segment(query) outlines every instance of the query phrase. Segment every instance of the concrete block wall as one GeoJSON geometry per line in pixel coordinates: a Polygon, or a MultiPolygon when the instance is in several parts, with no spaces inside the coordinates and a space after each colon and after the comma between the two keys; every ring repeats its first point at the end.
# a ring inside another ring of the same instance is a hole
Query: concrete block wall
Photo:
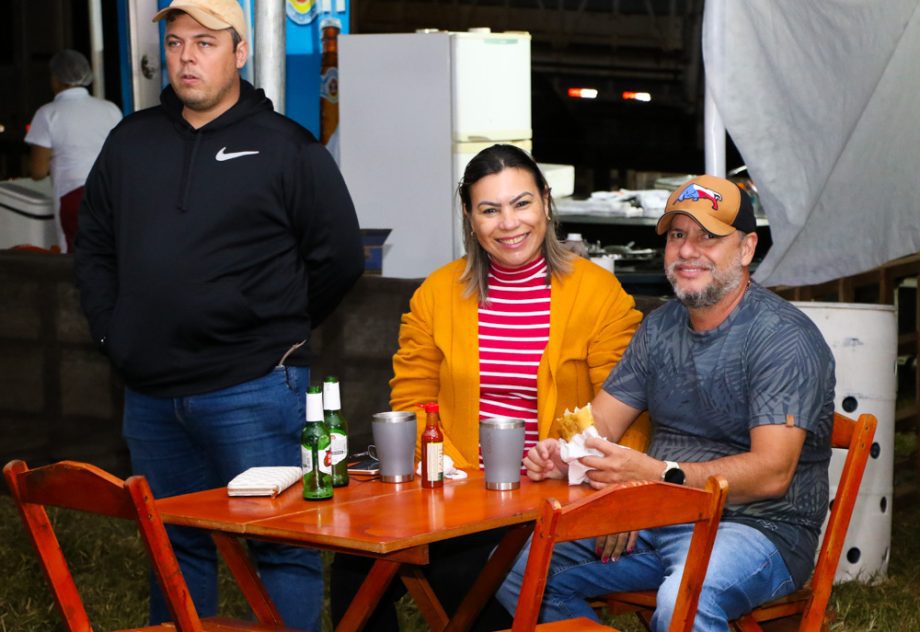
{"type": "Polygon", "coordinates": [[[35,465],[62,459],[85,460],[120,474],[128,473],[128,454],[120,435],[120,416],[123,400],[121,379],[111,368],[107,359],[93,344],[78,304],[78,294],[72,280],[72,259],[66,256],[26,252],[0,252],[0,463],[20,457],[35,465]]]}

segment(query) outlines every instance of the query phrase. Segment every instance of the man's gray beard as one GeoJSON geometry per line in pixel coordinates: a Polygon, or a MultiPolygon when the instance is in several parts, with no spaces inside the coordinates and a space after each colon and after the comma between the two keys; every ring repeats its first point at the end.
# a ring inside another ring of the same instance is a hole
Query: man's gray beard
{"type": "Polygon", "coordinates": [[[727,271],[723,272],[715,268],[710,268],[713,278],[712,282],[701,290],[695,291],[689,291],[678,289],[677,280],[674,270],[676,266],[684,262],[680,260],[669,265],[666,271],[666,277],[671,284],[676,296],[681,303],[687,307],[693,309],[712,307],[733,291],[738,288],[743,277],[743,268],[741,264],[740,252],[737,259],[727,271]]]}

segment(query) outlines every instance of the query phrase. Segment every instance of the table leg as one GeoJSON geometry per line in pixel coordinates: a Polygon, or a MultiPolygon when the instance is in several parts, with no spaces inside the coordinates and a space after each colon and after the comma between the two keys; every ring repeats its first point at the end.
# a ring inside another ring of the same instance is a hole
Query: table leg
{"type": "Polygon", "coordinates": [[[533,530],[534,523],[513,526],[505,533],[496,549],[460,605],[453,617],[444,628],[444,632],[465,632],[470,629],[487,602],[494,594],[504,579],[533,530]]]}
{"type": "Polygon", "coordinates": [[[246,549],[238,538],[221,533],[212,532],[211,536],[257,619],[260,623],[268,625],[283,625],[283,621],[276,607],[260,579],[246,549]]]}
{"type": "Polygon", "coordinates": [[[381,559],[377,559],[348,608],[345,614],[336,628],[336,632],[354,632],[362,630],[402,564],[381,559]]]}
{"type": "Polygon", "coordinates": [[[440,601],[435,594],[421,567],[416,566],[404,565],[400,571],[401,578],[431,630],[443,630],[448,623],[448,617],[440,601]]]}

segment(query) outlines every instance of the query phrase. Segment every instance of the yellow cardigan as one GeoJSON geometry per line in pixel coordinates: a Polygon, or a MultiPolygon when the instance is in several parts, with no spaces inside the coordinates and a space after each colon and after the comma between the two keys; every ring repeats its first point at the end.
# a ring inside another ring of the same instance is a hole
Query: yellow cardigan
{"type": "MultiPolygon", "coordinates": [[[[433,272],[417,290],[410,302],[410,312],[403,315],[399,337],[399,348],[393,359],[394,377],[390,382],[392,410],[415,410],[419,415],[418,434],[424,430],[424,414],[416,406],[429,401],[438,401],[445,438],[445,451],[459,467],[478,467],[478,432],[480,391],[477,296],[464,298],[465,286],[460,280],[466,260],[461,258],[433,272]]],[[[582,257],[572,260],[572,271],[561,279],[552,277],[549,340],[537,371],[538,411],[538,428],[540,440],[550,436],[552,422],[567,409],[585,405],[593,399],[614,365],[618,362],[642,318],[632,298],[613,275],[582,257]]],[[[647,417],[643,415],[619,442],[644,451],[651,433],[647,417]]]]}

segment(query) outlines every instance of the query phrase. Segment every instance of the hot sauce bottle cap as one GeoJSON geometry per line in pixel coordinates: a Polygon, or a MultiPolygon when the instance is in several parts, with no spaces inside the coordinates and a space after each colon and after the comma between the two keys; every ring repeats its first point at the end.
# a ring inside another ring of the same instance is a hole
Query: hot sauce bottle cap
{"type": "Polygon", "coordinates": [[[439,406],[437,402],[427,402],[429,403],[421,404],[421,406],[426,413],[439,413],[439,406]]]}

